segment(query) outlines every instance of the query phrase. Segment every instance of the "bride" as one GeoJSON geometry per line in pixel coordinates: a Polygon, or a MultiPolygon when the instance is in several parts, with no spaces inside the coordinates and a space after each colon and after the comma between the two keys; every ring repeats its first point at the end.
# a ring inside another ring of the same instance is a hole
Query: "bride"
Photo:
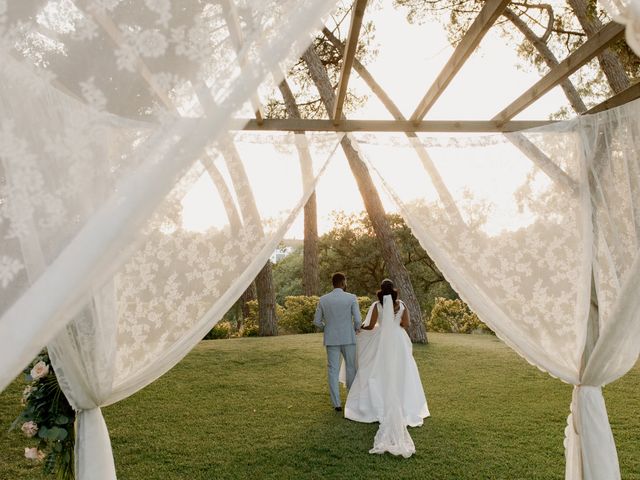
{"type": "Polygon", "coordinates": [[[417,367],[412,355],[412,344],[405,330],[409,325],[409,313],[403,302],[398,299],[398,293],[390,279],[384,279],[377,294],[378,300],[370,308],[360,333],[357,337],[357,354],[358,370],[348,395],[345,407],[345,417],[358,422],[381,422],[370,453],[382,453],[387,452],[409,458],[415,451],[415,446],[407,430],[407,426],[415,427],[423,425],[423,419],[430,415],[417,367]]]}

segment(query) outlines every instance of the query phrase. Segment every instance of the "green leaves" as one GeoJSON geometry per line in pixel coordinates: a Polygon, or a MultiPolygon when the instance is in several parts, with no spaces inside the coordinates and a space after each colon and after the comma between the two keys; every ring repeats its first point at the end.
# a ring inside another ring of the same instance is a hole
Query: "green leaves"
{"type": "Polygon", "coordinates": [[[55,424],[60,425],[66,425],[71,422],[70,421],[70,420],[67,416],[63,415],[58,415],[55,420],[55,424]]]}
{"type": "Polygon", "coordinates": [[[19,429],[24,422],[31,421],[35,422],[39,428],[36,437],[39,441],[37,448],[45,455],[42,467],[45,473],[55,473],[60,480],[73,480],[73,469],[74,430],[75,413],[61,389],[47,353],[45,349],[25,370],[25,379],[29,384],[25,389],[22,395],[24,407],[13,423],[12,429],[19,429]],[[51,369],[47,375],[37,380],[33,380],[29,373],[35,364],[42,361],[51,369]]]}
{"type": "Polygon", "coordinates": [[[430,331],[450,333],[472,333],[475,331],[481,331],[487,333],[493,333],[461,299],[455,299],[437,298],[431,313],[431,316],[427,324],[430,331]]]}
{"type": "Polygon", "coordinates": [[[48,428],[45,426],[41,426],[38,432],[38,437],[45,440],[52,441],[64,441],[68,436],[68,431],[65,429],[56,426],[48,428]]]}

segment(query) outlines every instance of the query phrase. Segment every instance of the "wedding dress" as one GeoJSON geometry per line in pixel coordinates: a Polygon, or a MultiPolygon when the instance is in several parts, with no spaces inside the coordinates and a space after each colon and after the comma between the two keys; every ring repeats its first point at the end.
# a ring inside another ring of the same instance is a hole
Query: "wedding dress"
{"type": "Polygon", "coordinates": [[[407,426],[417,427],[423,425],[423,419],[430,415],[416,363],[412,354],[412,345],[406,331],[399,325],[405,306],[401,301],[399,311],[394,314],[392,297],[388,295],[383,298],[384,306],[376,301],[371,307],[365,321],[367,326],[374,308],[378,308],[378,322],[372,330],[362,330],[357,337],[357,355],[358,371],[348,395],[345,407],[345,418],[365,423],[380,422],[380,426],[374,440],[374,445],[369,453],[382,453],[387,452],[409,458],[415,451],[415,446],[407,430],[407,426]]]}

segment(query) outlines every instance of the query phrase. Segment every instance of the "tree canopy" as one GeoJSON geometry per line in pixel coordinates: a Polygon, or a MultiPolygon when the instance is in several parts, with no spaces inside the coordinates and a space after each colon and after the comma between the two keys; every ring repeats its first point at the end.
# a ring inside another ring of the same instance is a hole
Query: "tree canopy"
{"type": "MultiPolygon", "coordinates": [[[[342,212],[334,212],[333,228],[320,237],[319,248],[320,285],[322,295],[332,289],[330,281],[331,275],[337,271],[342,271],[347,275],[349,291],[359,296],[374,296],[379,288],[380,281],[389,275],[372,226],[365,212],[349,215],[342,212]]],[[[387,217],[392,229],[403,262],[409,271],[413,285],[425,315],[428,317],[436,297],[457,298],[456,294],[445,279],[432,260],[420,245],[402,218],[397,214],[388,214],[387,217]]],[[[302,268],[302,251],[298,249],[276,264],[273,269],[278,303],[283,304],[285,297],[302,294],[301,276],[302,268]]]]}
{"type": "MultiPolygon", "coordinates": [[[[520,68],[536,68],[542,75],[548,71],[550,54],[557,61],[561,61],[580,46],[603,25],[611,20],[598,5],[597,0],[569,0],[562,4],[555,2],[512,2],[495,24],[509,44],[513,45],[522,61],[520,68]]],[[[640,78],[640,60],[623,40],[611,46],[610,57],[598,67],[596,59],[574,74],[571,79],[578,93],[588,106],[592,106],[620,90],[626,76],[633,80],[640,78]],[[622,71],[613,72],[618,66],[622,71]],[[610,77],[617,75],[616,80],[610,77]]],[[[435,18],[445,27],[450,43],[454,46],[458,44],[485,3],[481,0],[394,0],[394,5],[405,10],[408,23],[421,23],[435,18]]],[[[572,112],[562,109],[553,113],[552,118],[566,118],[572,112]]]]}

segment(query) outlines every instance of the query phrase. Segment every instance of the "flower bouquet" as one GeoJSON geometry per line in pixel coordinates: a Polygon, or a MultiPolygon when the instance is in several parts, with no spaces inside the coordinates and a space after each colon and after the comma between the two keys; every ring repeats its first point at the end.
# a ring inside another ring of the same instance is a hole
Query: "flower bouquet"
{"type": "Polygon", "coordinates": [[[56,376],[49,359],[48,354],[45,349],[25,370],[25,379],[28,384],[23,391],[22,400],[23,410],[12,424],[11,430],[19,428],[27,438],[37,441],[37,446],[25,447],[25,457],[31,461],[42,462],[45,473],[55,474],[59,480],[74,480],[74,446],[75,438],[74,431],[75,413],[59,386],[56,376]]]}

